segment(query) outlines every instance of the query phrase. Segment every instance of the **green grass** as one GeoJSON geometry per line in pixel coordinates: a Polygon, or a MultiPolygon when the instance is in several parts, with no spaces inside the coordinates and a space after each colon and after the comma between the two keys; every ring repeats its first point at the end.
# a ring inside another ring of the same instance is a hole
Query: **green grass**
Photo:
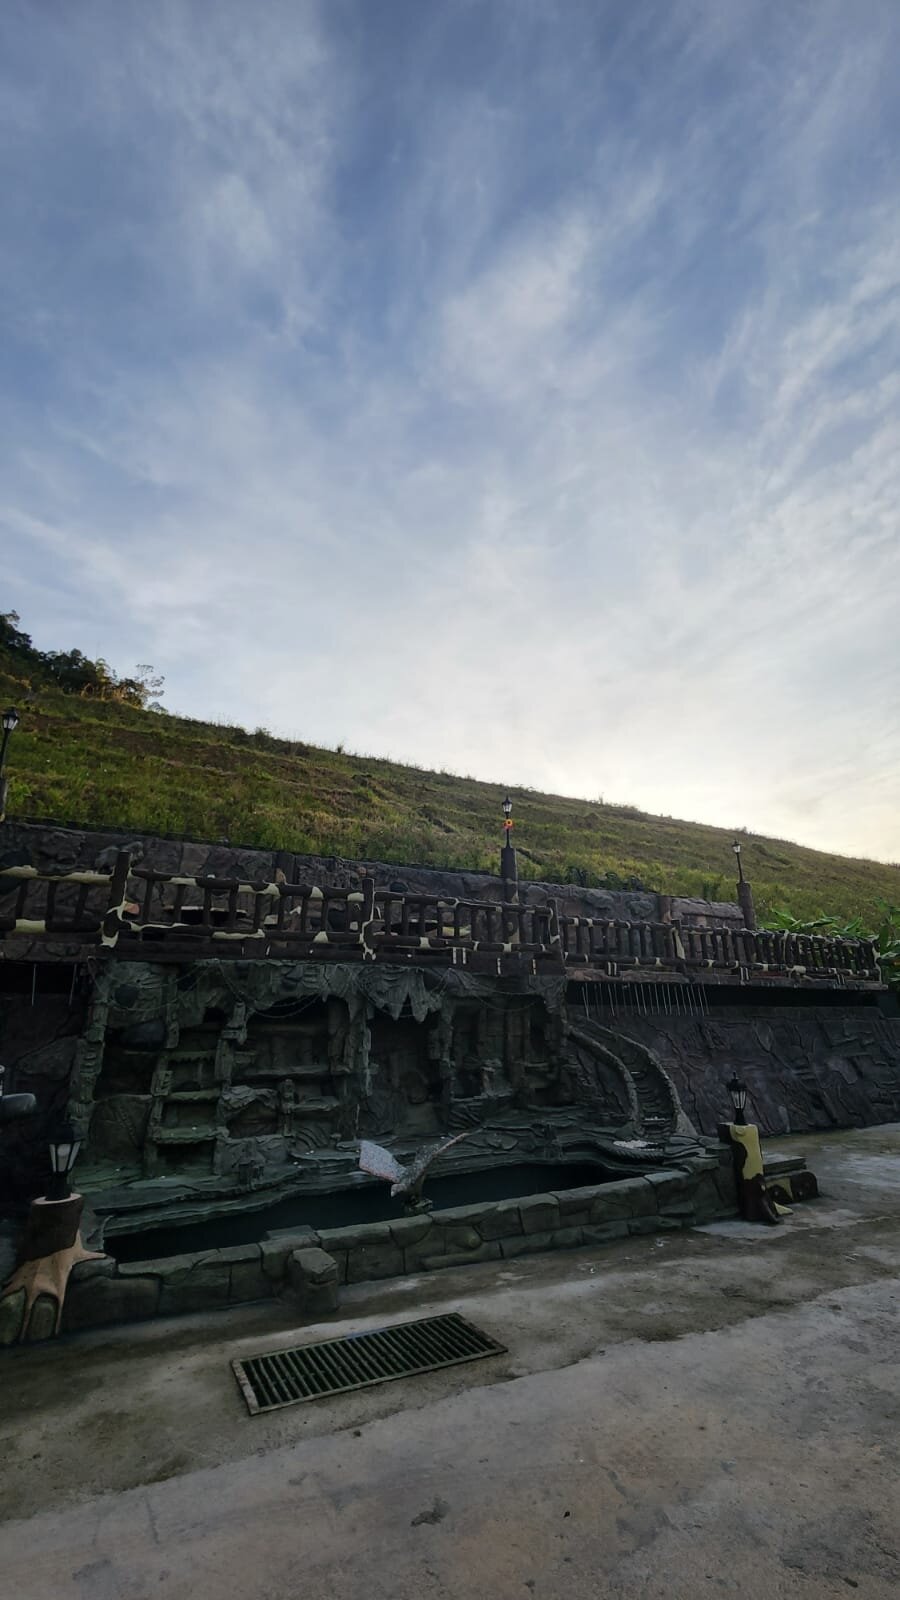
{"type": "MultiPolygon", "coordinates": [[[[228,839],[234,844],[496,871],[503,790],[497,785],[278,739],[267,734],[185,719],[64,694],[0,651],[0,702],[17,704],[22,719],[10,745],[8,816],[51,818],[88,826],[228,839]]],[[[735,871],[731,831],[642,813],[638,809],[520,790],[514,792],[515,837],[522,877],[615,886],[636,878],[649,890],[733,900],[735,871]]],[[[830,855],[793,844],[742,833],[743,859],[761,917],[778,905],[803,918],[824,912],[876,922],[878,897],[900,902],[900,867],[830,855]]]]}

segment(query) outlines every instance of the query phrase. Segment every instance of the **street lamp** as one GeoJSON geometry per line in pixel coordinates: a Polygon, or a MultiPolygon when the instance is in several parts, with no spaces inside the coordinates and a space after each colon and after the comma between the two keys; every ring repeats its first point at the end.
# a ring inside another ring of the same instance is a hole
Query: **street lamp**
{"type": "Polygon", "coordinates": [[[735,1116],[735,1123],[743,1125],[745,1122],[745,1111],[748,1091],[746,1083],[735,1073],[730,1080],[727,1086],[731,1097],[735,1116]]]}
{"type": "Polygon", "coordinates": [[[744,881],[741,856],[742,847],[739,841],[735,840],[733,843],[732,848],[735,853],[738,873],[739,883],[744,881]]]}
{"type": "Polygon", "coordinates": [[[53,1174],[46,1196],[46,1200],[57,1201],[68,1199],[70,1194],[68,1179],[80,1149],[80,1141],[76,1138],[71,1125],[67,1120],[58,1125],[54,1138],[50,1142],[50,1155],[53,1174]]]}
{"type": "Polygon", "coordinates": [[[14,708],[9,707],[2,714],[2,740],[0,740],[0,822],[5,818],[7,785],[4,775],[4,768],[7,746],[10,736],[15,730],[19,722],[18,714],[14,708]]]}
{"type": "Polygon", "coordinates": [[[502,802],[503,820],[503,840],[500,858],[503,900],[507,903],[518,903],[518,870],[515,850],[511,843],[512,815],[513,804],[508,792],[502,802]]]}

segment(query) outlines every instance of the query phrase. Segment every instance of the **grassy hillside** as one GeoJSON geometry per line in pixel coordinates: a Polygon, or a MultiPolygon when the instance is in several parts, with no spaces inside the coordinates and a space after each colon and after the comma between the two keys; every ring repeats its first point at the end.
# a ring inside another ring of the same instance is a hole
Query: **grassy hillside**
{"type": "MultiPolygon", "coordinates": [[[[110,825],[316,853],[497,870],[502,790],[495,785],[276,739],[261,731],[254,733],[64,693],[29,662],[0,649],[0,704],[16,704],[22,720],[10,746],[8,815],[53,818],[91,826],[110,825]]],[[[644,814],[635,809],[525,791],[514,791],[515,836],[522,876],[620,887],[638,879],[645,888],[717,898],[734,898],[733,834],[726,830],[644,814]]],[[[877,896],[900,902],[900,868],[821,853],[792,844],[743,833],[744,862],[761,914],[779,905],[802,917],[824,912],[875,922],[877,896]]]]}

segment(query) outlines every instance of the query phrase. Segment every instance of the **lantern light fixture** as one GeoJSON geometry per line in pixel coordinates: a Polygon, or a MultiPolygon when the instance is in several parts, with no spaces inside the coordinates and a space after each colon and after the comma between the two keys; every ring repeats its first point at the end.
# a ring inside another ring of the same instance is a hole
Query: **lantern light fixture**
{"type": "Polygon", "coordinates": [[[746,1083],[734,1073],[727,1086],[731,1097],[735,1115],[735,1122],[743,1125],[745,1121],[745,1113],[748,1091],[746,1083]]]}
{"type": "Polygon", "coordinates": [[[53,1175],[47,1194],[47,1200],[63,1200],[68,1198],[70,1193],[69,1177],[80,1149],[80,1141],[75,1136],[70,1122],[64,1121],[58,1125],[54,1136],[50,1142],[50,1156],[53,1175]]]}

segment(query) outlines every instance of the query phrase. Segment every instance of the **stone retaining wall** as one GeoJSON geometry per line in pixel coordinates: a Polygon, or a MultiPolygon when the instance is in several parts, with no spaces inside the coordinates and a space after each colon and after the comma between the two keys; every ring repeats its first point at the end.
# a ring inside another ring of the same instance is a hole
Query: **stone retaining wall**
{"type": "Polygon", "coordinates": [[[552,1249],[597,1246],[629,1236],[678,1229],[736,1213],[736,1197],[730,1151],[690,1159],[684,1166],[616,1182],[434,1212],[393,1221],[318,1231],[308,1228],[288,1230],[256,1243],[146,1261],[118,1264],[110,1257],[73,1268],[63,1314],[62,1331],[71,1332],[116,1322],[194,1312],[286,1294],[299,1299],[301,1309],[326,1311],[328,1302],[304,1291],[310,1279],[309,1261],[319,1262],[315,1284],[349,1284],[489,1260],[511,1259],[552,1249]],[[321,1264],[329,1258],[336,1265],[334,1274],[321,1264]]]}
{"type": "MultiPolygon", "coordinates": [[[[164,873],[272,880],[279,868],[290,880],[357,889],[363,876],[372,876],[380,888],[399,880],[409,892],[494,901],[503,899],[502,878],[485,872],[433,868],[416,863],[397,864],[368,859],[355,860],[166,837],[126,830],[70,828],[52,824],[26,823],[13,820],[4,823],[0,843],[0,866],[31,864],[41,871],[59,872],[92,868],[118,848],[139,844],[144,864],[164,873]]],[[[654,891],[594,889],[522,878],[519,894],[523,904],[544,904],[549,896],[556,899],[561,914],[632,920],[660,920],[661,898],[654,891]]],[[[742,913],[736,903],[670,897],[670,913],[688,922],[711,926],[740,926],[742,913]]]]}

